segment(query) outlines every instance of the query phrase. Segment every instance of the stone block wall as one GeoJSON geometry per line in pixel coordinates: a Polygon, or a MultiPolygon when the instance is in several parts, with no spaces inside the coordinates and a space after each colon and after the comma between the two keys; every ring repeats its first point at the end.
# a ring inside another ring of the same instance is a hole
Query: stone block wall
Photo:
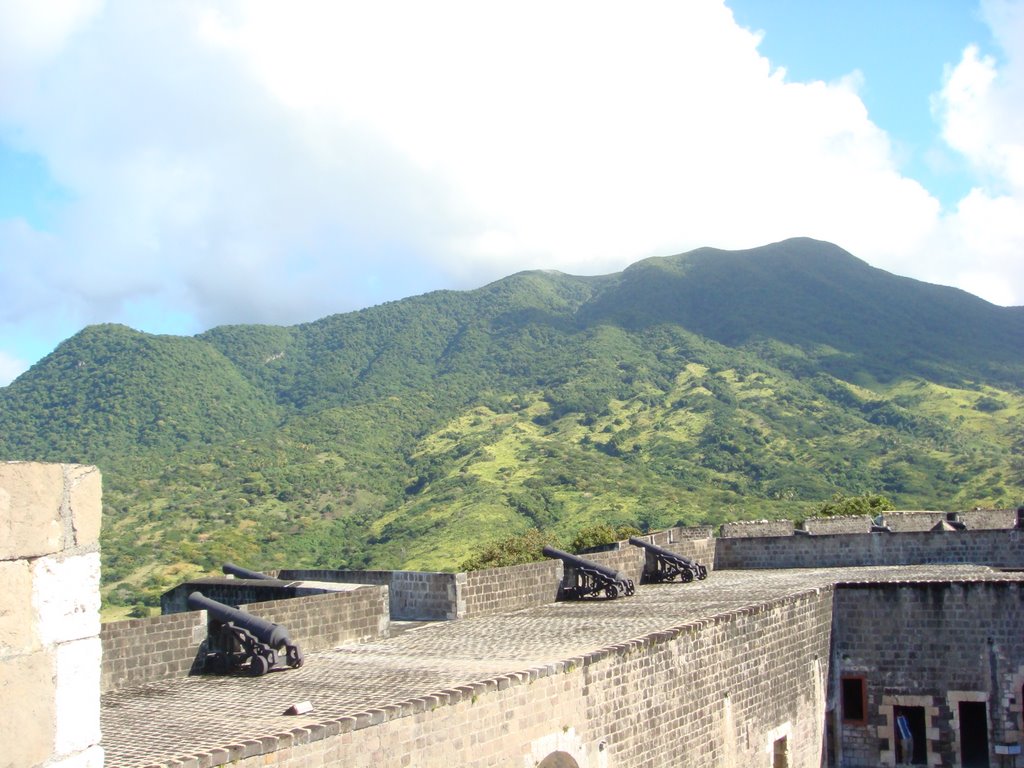
{"type": "Polygon", "coordinates": [[[100,740],[99,542],[101,511],[101,477],[97,468],[78,465],[0,462],[0,583],[4,584],[0,604],[0,759],[0,768],[50,767],[101,768],[104,760],[100,740]]]}
{"type": "Polygon", "coordinates": [[[492,615],[555,602],[563,573],[562,563],[556,559],[502,568],[489,569],[460,574],[464,579],[461,585],[466,617],[492,615]]]}
{"type": "MultiPolygon", "coordinates": [[[[103,650],[101,678],[104,692],[149,682],[183,676],[199,669],[201,646],[207,635],[207,611],[190,611],[168,615],[103,624],[100,634],[103,650]]],[[[360,642],[387,636],[389,628],[387,587],[363,586],[351,590],[238,606],[255,615],[285,626],[296,643],[305,651],[325,650],[347,642],[360,642]]]]}
{"type": "Polygon", "coordinates": [[[207,637],[207,624],[204,612],[188,611],[161,616],[106,623],[102,625],[100,635],[103,651],[101,675],[101,689],[105,692],[159,680],[185,676],[198,667],[200,646],[207,637]]]}
{"type": "Polygon", "coordinates": [[[789,768],[820,768],[832,599],[832,590],[813,590],[759,606],[743,609],[573,658],[421,697],[402,704],[291,730],[238,749],[237,768],[319,768],[338,764],[359,768],[408,765],[484,767],[498,765],[586,767],[681,765],[696,768],[725,768],[774,765],[773,755],[780,750],[789,768]]]}
{"type": "MultiPolygon", "coordinates": [[[[636,585],[640,585],[646,559],[645,551],[626,542],[619,542],[599,550],[580,553],[579,557],[619,572],[624,578],[631,579],[636,585]]],[[[570,567],[566,565],[565,570],[570,571],[570,567]]],[[[571,579],[571,575],[567,574],[566,578],[571,579]]]]}
{"type": "Polygon", "coordinates": [[[365,586],[349,591],[328,593],[284,600],[255,603],[243,606],[244,610],[285,627],[290,631],[292,639],[304,650],[313,651],[330,649],[347,642],[364,642],[388,636],[390,623],[387,588],[365,586]]]}
{"type": "Polygon", "coordinates": [[[716,540],[713,536],[713,529],[709,527],[680,528],[678,527],[638,537],[648,541],[662,548],[695,561],[707,568],[709,572],[714,568],[716,545],[716,540]]]}
{"type": "MultiPolygon", "coordinates": [[[[938,511],[892,511],[883,513],[890,528],[895,532],[927,531],[946,519],[948,512],[938,511]]],[[[956,513],[961,521],[970,529],[986,530],[1014,528],[1016,523],[1016,509],[974,509],[956,513]]]]}
{"type": "MultiPolygon", "coordinates": [[[[798,528],[812,535],[845,534],[869,534],[872,526],[872,518],[868,516],[847,515],[849,516],[819,517],[807,518],[798,528]]],[[[924,530],[929,530],[930,526],[924,530]]]]}
{"type": "Polygon", "coordinates": [[[459,592],[459,574],[435,572],[395,571],[356,571],[287,569],[278,572],[278,578],[327,582],[384,585],[389,586],[391,619],[420,621],[441,620],[452,620],[461,617],[463,607],[459,592]]]}
{"type": "Polygon", "coordinates": [[[976,564],[1011,569],[1024,569],[1024,530],[968,530],[962,531],[895,533],[777,537],[761,539],[721,538],[717,540],[715,568],[722,569],[805,568],[931,564],[976,564]]]}
{"type": "Polygon", "coordinates": [[[842,585],[836,589],[833,685],[844,675],[864,677],[866,694],[865,722],[841,723],[839,744],[833,746],[845,765],[895,765],[894,706],[922,706],[926,718],[928,762],[936,766],[960,766],[959,701],[984,702],[987,715],[991,766],[1000,764],[992,749],[996,743],[1019,743],[1022,739],[1022,689],[1024,682],[1024,583],[1008,581],[842,585]]]}
{"type": "Polygon", "coordinates": [[[719,538],[751,538],[792,536],[794,532],[794,524],[792,520],[760,520],[756,521],[738,521],[721,524],[719,538]]]}
{"type": "Polygon", "coordinates": [[[969,529],[1004,529],[1015,528],[1017,516],[1016,509],[976,509],[960,512],[959,517],[966,524],[969,529]]]}

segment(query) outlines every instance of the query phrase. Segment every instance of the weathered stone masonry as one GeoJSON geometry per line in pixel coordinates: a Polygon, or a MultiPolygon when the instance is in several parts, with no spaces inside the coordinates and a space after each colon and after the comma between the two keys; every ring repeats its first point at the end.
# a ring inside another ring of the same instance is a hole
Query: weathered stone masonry
{"type": "MultiPolygon", "coordinates": [[[[205,635],[205,614],[194,612],[104,626],[102,679],[98,657],[98,582],[99,474],[90,468],[54,465],[0,464],[0,571],[9,590],[0,608],[0,734],[18,733],[0,749],[0,766],[101,767],[96,701],[101,682],[107,765],[125,768],[239,766],[521,766],[528,768],[623,768],[637,765],[819,767],[824,754],[830,766],[857,768],[896,764],[896,716],[919,718],[920,763],[935,766],[997,765],[996,749],[1021,742],[1024,727],[1024,575],[983,568],[1024,569],[1023,530],[981,530],[1010,521],[1004,511],[977,517],[967,531],[882,534],[745,536],[712,539],[708,531],[669,530],[651,535],[655,543],[723,569],[702,582],[644,587],[631,599],[552,604],[562,566],[557,560],[472,574],[368,574],[378,585],[352,586],[330,593],[247,605],[252,612],[288,626],[312,657],[303,668],[257,678],[186,676],[205,635]],[[448,619],[386,637],[395,610],[448,619]],[[289,719],[283,710],[302,697],[315,702],[313,713],[289,719]],[[394,584],[406,595],[398,603],[388,593],[394,584]]],[[[639,579],[644,551],[621,543],[587,556],[639,579]]]]}
{"type": "Polygon", "coordinates": [[[96,468],[70,465],[0,462],[0,581],[6,594],[0,605],[0,692],[4,696],[0,712],[0,768],[44,765],[54,767],[99,768],[104,764],[100,744],[99,537],[101,506],[101,477],[96,468]]]}
{"type": "MultiPolygon", "coordinates": [[[[284,734],[275,742],[272,765],[288,768],[340,765],[356,768],[387,765],[450,766],[535,765],[552,752],[563,751],[581,766],[626,766],[630,767],[768,765],[777,740],[785,740],[790,767],[820,765],[832,595],[829,589],[809,591],[771,604],[753,606],[543,666],[525,669],[496,678],[284,734]]],[[[239,760],[240,768],[268,765],[265,755],[239,760]]],[[[231,757],[244,757],[244,744],[231,757]]]]}
{"type": "Polygon", "coordinates": [[[866,683],[867,718],[865,723],[844,723],[837,748],[844,765],[895,765],[893,722],[893,705],[911,704],[925,708],[929,765],[960,766],[960,729],[958,721],[958,701],[983,702],[988,719],[990,744],[1021,742],[1021,700],[1024,684],[1024,584],[1018,581],[961,581],[953,583],[850,584],[837,588],[835,606],[834,679],[847,675],[863,676],[866,683]]]}

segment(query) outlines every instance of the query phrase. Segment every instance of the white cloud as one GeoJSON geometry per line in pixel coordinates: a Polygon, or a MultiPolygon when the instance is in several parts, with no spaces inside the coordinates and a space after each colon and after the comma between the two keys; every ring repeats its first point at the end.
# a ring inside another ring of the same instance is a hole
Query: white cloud
{"type": "Polygon", "coordinates": [[[996,303],[1024,305],[1024,49],[1024,3],[999,0],[983,3],[983,12],[1004,57],[1001,63],[994,55],[983,55],[975,44],[967,47],[958,63],[948,71],[943,88],[935,99],[935,109],[941,123],[943,139],[977,170],[978,184],[938,226],[933,251],[945,281],[949,281],[996,303]]]}
{"type": "MultiPolygon", "coordinates": [[[[1019,185],[1019,44],[1024,35],[1006,36],[1004,61],[969,49],[936,102],[951,146],[969,156],[985,182],[948,215],[921,185],[901,175],[886,133],[872,122],[858,93],[863,78],[856,71],[837,82],[793,82],[757,52],[758,35],[738,27],[722,0],[622,4],[594,2],[487,4],[475,2],[281,3],[274,2],[148,3],[114,0],[79,4],[70,22],[29,34],[15,68],[26,85],[0,104],[0,132],[42,157],[71,200],[45,234],[13,221],[0,226],[0,303],[5,321],[39,324],[55,301],[82,322],[118,321],[157,326],[161,312],[191,317],[194,331],[218,322],[294,322],[439,287],[471,287],[522,268],[541,267],[588,274],[617,270],[640,258],[703,246],[748,247],[799,234],[831,240],[880,267],[938,282],[985,287],[987,297],[1021,303],[1019,185]]],[[[13,40],[41,16],[2,17],[13,40]]],[[[1018,5],[992,5],[987,13],[1019,20],[1018,5]]]]}
{"type": "Polygon", "coordinates": [[[0,387],[6,386],[24,371],[28,369],[29,365],[26,361],[20,360],[0,350],[0,387]]]}

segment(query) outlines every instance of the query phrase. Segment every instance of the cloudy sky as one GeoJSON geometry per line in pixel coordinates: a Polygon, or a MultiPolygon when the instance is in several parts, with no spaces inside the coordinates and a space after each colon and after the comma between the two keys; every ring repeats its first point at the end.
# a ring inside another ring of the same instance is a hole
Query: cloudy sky
{"type": "Polygon", "coordinates": [[[472,288],[524,268],[550,268],[583,275],[616,271],[641,258],[701,247],[744,248],[802,235],[833,241],[872,264],[902,275],[962,288],[1000,305],[1024,305],[1024,0],[836,0],[681,0],[644,2],[347,2],[231,0],[0,0],[0,386],[89,323],[118,321],[149,332],[191,334],[225,323],[296,323],[440,288],[472,288]]]}

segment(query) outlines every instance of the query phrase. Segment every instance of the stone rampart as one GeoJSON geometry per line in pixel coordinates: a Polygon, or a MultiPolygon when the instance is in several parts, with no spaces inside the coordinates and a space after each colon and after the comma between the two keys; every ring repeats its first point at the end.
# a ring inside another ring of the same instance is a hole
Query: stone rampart
{"type": "Polygon", "coordinates": [[[721,538],[717,540],[715,567],[719,569],[807,568],[931,564],[978,564],[1011,569],[1024,568],[1024,530],[967,530],[960,531],[773,537],[760,539],[740,538],[721,538]]]}
{"type": "Polygon", "coordinates": [[[792,536],[795,528],[793,520],[778,520],[737,521],[721,524],[720,529],[720,538],[750,538],[773,537],[792,536]]]}
{"type": "Polygon", "coordinates": [[[21,462],[0,462],[0,581],[3,585],[0,615],[0,768],[23,768],[27,766],[101,768],[104,762],[100,738],[99,544],[101,509],[101,475],[95,467],[21,462]]]}
{"type": "Polygon", "coordinates": [[[894,707],[921,707],[921,734],[926,740],[924,757],[929,765],[959,766],[962,752],[959,702],[982,702],[982,721],[991,736],[991,744],[1021,743],[1021,693],[1024,682],[1024,583],[1017,581],[944,582],[840,585],[836,590],[833,686],[845,676],[863,680],[863,708],[854,719],[838,708],[834,716],[846,721],[832,731],[841,735],[835,750],[842,755],[842,765],[895,765],[894,707]]]}
{"type": "Polygon", "coordinates": [[[547,560],[522,565],[474,571],[463,574],[462,595],[465,607],[464,617],[494,615],[555,602],[563,573],[562,562],[557,560],[547,560]]]}
{"type": "MultiPolygon", "coordinates": [[[[644,535],[639,537],[669,551],[693,560],[706,567],[709,572],[713,569],[715,560],[716,540],[713,536],[713,529],[709,527],[702,527],[684,528],[679,527],[644,535]]],[[[624,545],[638,549],[626,541],[624,545]]],[[[641,564],[647,559],[645,554],[641,564]]]]}
{"type": "Polygon", "coordinates": [[[806,518],[797,529],[812,535],[845,534],[869,534],[872,526],[872,517],[864,515],[850,515],[846,516],[820,517],[806,518]]]}
{"type": "Polygon", "coordinates": [[[367,571],[298,569],[286,569],[278,572],[278,579],[310,580],[325,582],[383,585],[388,586],[390,597],[390,617],[394,620],[428,621],[433,620],[451,620],[462,617],[463,603],[459,593],[460,574],[436,572],[396,571],[371,570],[367,571]]]}
{"type": "MultiPolygon", "coordinates": [[[[104,624],[100,633],[103,650],[101,681],[104,692],[169,678],[179,677],[199,669],[200,646],[206,638],[207,617],[205,611],[189,611],[169,615],[104,624]]],[[[350,590],[238,606],[244,610],[286,627],[294,640],[305,651],[325,650],[347,642],[361,642],[387,636],[389,627],[387,587],[360,586],[350,590]]]]}
{"type": "Polygon", "coordinates": [[[197,659],[200,647],[207,634],[205,613],[197,610],[147,618],[103,623],[100,634],[103,650],[101,677],[101,688],[105,692],[163,679],[185,676],[198,667],[197,659]]]}
{"type": "MultiPolygon", "coordinates": [[[[626,542],[618,542],[612,545],[580,553],[579,557],[617,571],[624,577],[632,580],[636,585],[640,585],[646,559],[645,551],[626,542]]],[[[571,570],[567,566],[566,571],[571,570]]]]}
{"type": "Polygon", "coordinates": [[[549,765],[590,767],[683,765],[716,767],[782,764],[795,768],[820,768],[832,599],[832,590],[820,589],[728,613],[573,658],[436,693],[381,709],[296,728],[211,756],[214,764],[230,761],[239,768],[317,768],[338,764],[361,768],[398,765],[437,766],[549,765]]]}
{"type": "Polygon", "coordinates": [[[960,512],[959,517],[969,529],[1009,529],[1016,527],[1017,513],[1016,509],[975,509],[960,512]]]}

